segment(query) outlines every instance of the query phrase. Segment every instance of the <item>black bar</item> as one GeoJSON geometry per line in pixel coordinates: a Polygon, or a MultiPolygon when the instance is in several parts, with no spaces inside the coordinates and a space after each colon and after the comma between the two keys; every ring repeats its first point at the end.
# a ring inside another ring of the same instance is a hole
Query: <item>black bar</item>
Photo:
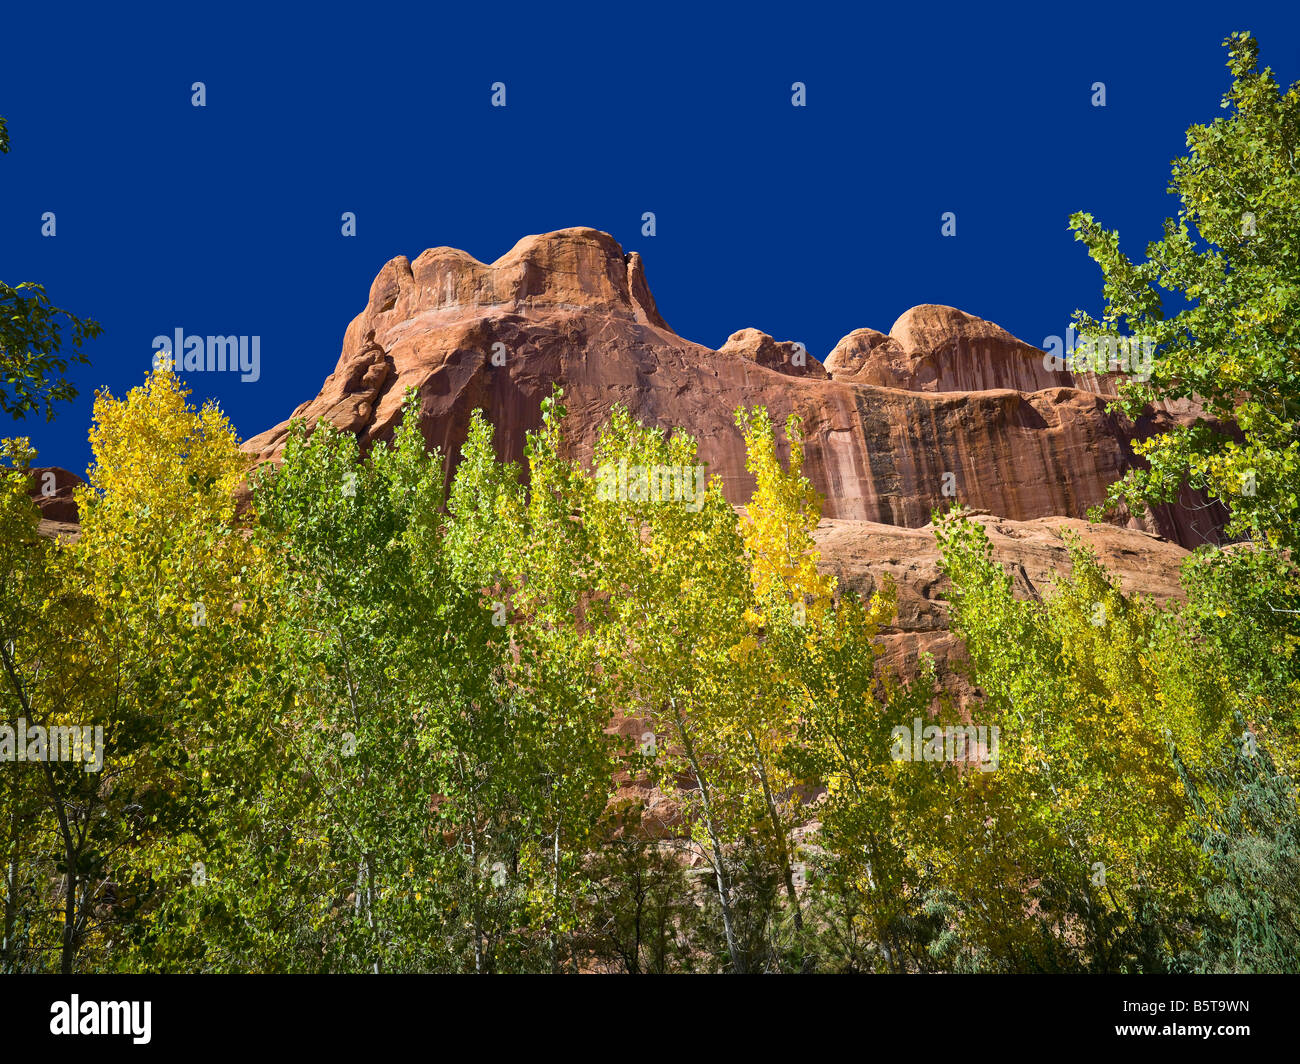
{"type": "Polygon", "coordinates": [[[881,976],[852,979],[814,976],[795,985],[778,977],[681,976],[678,981],[597,976],[567,981],[541,976],[187,976],[15,976],[0,983],[5,1006],[4,1049],[91,1049],[112,1041],[131,1051],[276,1049],[329,1052],[415,1048],[422,1053],[468,1052],[467,1043],[495,1056],[515,1046],[535,1054],[553,1047],[569,1057],[689,1051],[721,1038],[733,1057],[755,1039],[766,1051],[829,1048],[837,1030],[852,1040],[854,1057],[890,1051],[899,1038],[923,1050],[960,1052],[973,1047],[1075,1052],[1129,1045],[1139,1052],[1203,1045],[1219,1056],[1239,1048],[1282,1048],[1294,1034],[1298,976],[881,976]],[[88,1003],[133,1002],[140,1020],[149,1002],[147,1043],[137,1045],[132,1034],[52,1034],[55,1012],[75,995],[83,1015],[88,1003]]]}

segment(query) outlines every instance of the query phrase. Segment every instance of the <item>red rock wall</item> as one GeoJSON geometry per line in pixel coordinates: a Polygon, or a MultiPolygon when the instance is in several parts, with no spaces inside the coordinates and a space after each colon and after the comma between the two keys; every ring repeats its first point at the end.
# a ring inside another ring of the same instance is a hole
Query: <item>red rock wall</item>
{"type": "MultiPolygon", "coordinates": [[[[564,387],[575,454],[589,460],[597,430],[617,402],[646,422],[689,431],[732,501],[741,504],[752,489],[733,412],[738,406],[764,404],[779,423],[794,411],[804,418],[808,474],[826,498],[825,516],[917,527],[953,497],[971,507],[1021,521],[1050,516],[1082,518],[1133,461],[1130,441],[1191,412],[1159,412],[1139,425],[1105,411],[1109,398],[1043,366],[1043,353],[992,324],[946,306],[924,305],[904,313],[888,335],[863,328],[844,338],[823,364],[753,328],[739,331],[717,352],[673,334],[654,305],[638,255],[626,255],[612,237],[587,228],[526,238],[490,266],[448,247],[428,250],[411,263],[402,256],[385,265],[372,285],[368,305],[347,328],[340,360],[318,395],[294,412],[309,419],[324,417],[370,441],[390,436],[407,386],[418,388],[423,401],[422,426],[428,443],[454,457],[464,439],[471,410],[482,407],[497,428],[499,450],[507,459],[522,460],[525,433],[540,423],[540,403],[556,381],[564,387]]],[[[1192,546],[1215,534],[1214,514],[1176,506],[1129,524],[1192,546]]],[[[278,456],[288,422],[249,440],[246,448],[263,460],[278,456]]],[[[1089,377],[1091,389],[1108,380],[1089,377]]]]}

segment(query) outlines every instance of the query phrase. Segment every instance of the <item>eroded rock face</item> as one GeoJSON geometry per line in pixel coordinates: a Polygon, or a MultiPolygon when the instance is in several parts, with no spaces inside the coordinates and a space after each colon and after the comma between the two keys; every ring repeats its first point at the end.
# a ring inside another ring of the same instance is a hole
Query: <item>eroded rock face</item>
{"type": "MultiPolygon", "coordinates": [[[[1043,353],[990,323],[949,307],[925,305],[906,312],[887,335],[861,328],[842,340],[825,362],[796,358],[797,346],[751,328],[736,332],[718,352],[683,339],[666,326],[646,283],[642,262],[603,232],[579,228],[526,238],[495,262],[486,265],[455,249],[438,248],[387,263],[373,282],[366,308],[348,325],[339,362],[317,396],[293,412],[311,422],[323,417],[371,442],[392,436],[406,387],[419,390],[423,436],[452,463],[466,435],[471,410],[482,407],[497,429],[497,449],[506,460],[523,460],[525,433],[540,423],[540,404],[555,382],[563,385],[574,455],[589,462],[597,431],[617,402],[648,424],[687,430],[733,503],[743,503],[753,487],[733,413],[738,406],[765,404],[779,425],[793,412],[804,418],[807,472],[826,500],[826,516],[917,528],[953,499],[1007,518],[1082,517],[1133,462],[1132,441],[1190,414],[1160,410],[1138,424],[1106,412],[1106,392],[1078,387],[1069,374],[1044,370],[1043,353]]],[[[1166,507],[1147,518],[1121,517],[1120,522],[1191,545],[1215,537],[1214,515],[1187,507],[1166,507]]],[[[287,434],[287,422],[249,440],[245,447],[260,460],[276,460],[287,434]]]]}
{"type": "Polygon", "coordinates": [[[840,382],[880,385],[886,387],[906,387],[904,365],[907,356],[898,342],[888,335],[871,328],[860,328],[842,338],[825,360],[825,369],[831,378],[840,382]]]}
{"type": "Polygon", "coordinates": [[[73,495],[74,489],[83,483],[82,478],[68,470],[57,467],[35,467],[30,470],[30,484],[29,493],[41,512],[42,519],[61,522],[75,522],[79,518],[73,495]]]}
{"type": "Polygon", "coordinates": [[[999,326],[948,306],[928,304],[911,308],[896,321],[887,336],[872,330],[858,330],[841,340],[826,362],[834,380],[921,392],[977,391],[1008,388],[1027,392],[1080,385],[1071,374],[1049,370],[1044,365],[1043,352],[1017,339],[999,326]]]}
{"type": "Polygon", "coordinates": [[[760,366],[781,373],[815,379],[827,379],[827,370],[808,354],[801,344],[791,341],[777,342],[771,336],[756,329],[746,328],[732,334],[719,350],[721,354],[738,355],[760,366]]]}
{"type": "MultiPolygon", "coordinates": [[[[949,630],[948,600],[950,585],[938,568],[939,553],[932,526],[902,528],[868,522],[823,520],[815,533],[824,570],[835,573],[841,585],[865,597],[875,592],[885,574],[896,583],[898,607],[895,622],[883,631],[881,667],[900,677],[914,676],[920,654],[929,652],[961,702],[969,701],[973,691],[954,664],[965,659],[960,641],[949,630]]],[[[1158,603],[1180,602],[1186,597],[1177,576],[1189,551],[1154,534],[1074,519],[1044,518],[1021,522],[990,515],[975,516],[989,534],[995,560],[1006,566],[1013,575],[1013,594],[1023,599],[1044,597],[1053,579],[1070,571],[1065,535],[1074,534],[1096,552],[1102,565],[1118,577],[1124,593],[1149,595],[1158,603]]]]}

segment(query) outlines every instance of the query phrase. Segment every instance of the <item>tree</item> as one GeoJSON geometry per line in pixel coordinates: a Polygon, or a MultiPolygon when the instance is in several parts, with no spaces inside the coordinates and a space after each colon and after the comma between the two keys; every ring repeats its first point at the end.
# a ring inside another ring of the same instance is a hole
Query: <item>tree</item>
{"type": "Polygon", "coordinates": [[[62,972],[74,971],[88,955],[90,965],[130,964],[153,933],[149,923],[189,865],[246,781],[258,729],[247,715],[232,710],[250,671],[239,667],[259,617],[256,556],[234,532],[232,492],[244,465],[229,427],[216,409],[192,410],[174,376],[157,374],[121,402],[102,392],[95,405],[90,483],[78,491],[82,530],[73,544],[37,535],[38,514],[26,494],[30,451],[20,440],[9,442],[1,543],[8,574],[0,609],[6,723],[45,728],[49,746],[19,768],[6,789],[17,807],[41,813],[7,837],[8,881],[27,890],[6,889],[6,942],[23,941],[23,958],[8,949],[7,964],[43,968],[52,949],[62,972]],[[93,735],[93,757],[66,758],[69,734],[93,735]],[[48,892],[57,877],[57,899],[48,892]]]}
{"type": "Polygon", "coordinates": [[[879,631],[894,615],[897,591],[887,578],[865,604],[849,590],[838,593],[835,578],[819,572],[815,533],[823,502],[804,474],[801,423],[792,417],[785,428],[791,456],[785,469],[777,457],[774,433],[765,409],[737,412],[756,486],[740,522],[755,601],[745,618],[750,628],[736,656],[750,682],[746,733],[753,754],[747,765],[749,788],[761,799],[794,934],[808,966],[819,953],[851,954],[850,965],[905,970],[901,930],[916,899],[914,879],[898,844],[906,817],[916,812],[917,779],[900,776],[890,759],[890,728],[926,712],[934,697],[934,676],[925,666],[913,684],[904,685],[877,670],[879,631]],[[799,877],[810,883],[815,925],[806,930],[795,882],[794,828],[812,814],[821,824],[809,861],[798,861],[799,877]],[[813,815],[798,796],[818,783],[827,789],[813,815]]]}
{"type": "Polygon", "coordinates": [[[662,974],[695,970],[698,961],[700,917],[691,883],[677,848],[671,840],[656,840],[644,819],[644,808],[638,801],[613,801],[598,827],[586,871],[591,883],[590,892],[580,899],[579,937],[582,949],[597,970],[630,974],[662,974]]]}
{"type": "Polygon", "coordinates": [[[1214,791],[1228,799],[1215,803],[1206,801],[1210,789],[1198,785],[1183,763],[1176,748],[1171,752],[1195,814],[1193,837],[1208,856],[1208,866],[1201,874],[1207,910],[1201,917],[1202,937],[1191,957],[1196,971],[1239,973],[1295,973],[1300,967],[1300,816],[1297,811],[1298,790],[1291,778],[1278,770],[1267,749],[1259,743],[1239,713],[1234,717],[1240,736],[1234,735],[1209,775],[1214,791]]]}
{"type": "Polygon", "coordinates": [[[1203,906],[1197,917],[1202,936],[1194,964],[1212,970],[1275,970],[1294,961],[1294,898],[1284,882],[1294,875],[1295,796],[1261,745],[1267,736],[1278,760],[1294,769],[1300,633],[1300,573],[1295,564],[1300,513],[1300,325],[1300,247],[1293,224],[1300,207],[1300,82],[1282,92],[1270,69],[1258,67],[1258,43],[1246,32],[1226,39],[1233,82],[1220,104],[1228,114],[1187,131],[1188,155],[1175,161],[1169,191],[1179,197],[1180,210],[1138,263],[1119,250],[1119,237],[1082,212],[1071,217],[1071,227],[1103,270],[1106,307],[1100,321],[1079,311],[1080,327],[1114,335],[1123,323],[1155,349],[1150,380],[1130,382],[1121,389],[1121,408],[1134,417],[1151,401],[1199,402],[1206,415],[1136,446],[1149,467],[1133,470],[1111,488],[1104,508],[1170,502],[1186,483],[1229,509],[1228,536],[1247,541],[1224,550],[1200,549],[1183,569],[1189,600],[1181,619],[1183,645],[1194,648],[1196,663],[1187,670],[1208,685],[1218,682],[1251,750],[1223,756],[1170,739],[1172,761],[1187,795],[1189,835],[1209,856],[1210,866],[1199,873],[1203,906]],[[1176,309],[1166,313],[1164,290],[1176,309]]]}
{"type": "Polygon", "coordinates": [[[1136,262],[1120,250],[1118,232],[1105,230],[1086,212],[1071,216],[1071,228],[1103,271],[1106,306],[1100,321],[1079,310],[1075,317],[1082,330],[1114,336],[1125,323],[1133,336],[1152,344],[1155,354],[1149,381],[1129,381],[1122,389],[1122,407],[1134,418],[1153,400],[1192,400],[1202,404],[1206,417],[1155,436],[1134,447],[1150,467],[1130,470],[1109,492],[1109,505],[1172,502],[1186,482],[1230,508],[1229,534],[1293,551],[1300,543],[1300,427],[1300,243],[1294,229],[1300,207],[1300,170],[1295,151],[1300,139],[1300,82],[1282,94],[1269,68],[1257,69],[1258,43],[1248,33],[1235,33],[1226,40],[1233,82],[1220,105],[1230,114],[1187,130],[1188,155],[1175,161],[1169,191],[1180,198],[1178,219],[1165,219],[1163,238],[1148,245],[1145,261],[1136,262]],[[1178,309],[1167,313],[1163,289],[1178,309]]]}
{"type": "Polygon", "coordinates": [[[1300,765],[1300,749],[1294,741],[1300,730],[1300,632],[1295,621],[1300,612],[1300,575],[1286,552],[1241,543],[1225,549],[1202,548],[1184,563],[1180,578],[1189,595],[1182,616],[1214,654],[1231,682],[1236,708],[1250,720],[1274,727],[1282,740],[1275,753],[1292,772],[1300,765]]]}
{"type": "Polygon", "coordinates": [[[836,581],[818,571],[819,556],[812,535],[821,517],[822,500],[803,472],[802,422],[793,414],[785,425],[790,454],[788,468],[783,469],[777,457],[774,431],[766,408],[736,411],[736,422],[746,440],[746,466],[757,482],[740,524],[756,605],[744,617],[751,630],[734,653],[738,664],[755,680],[751,713],[743,725],[751,757],[752,785],[762,799],[762,807],[796,933],[804,930],[795,882],[791,838],[801,804],[796,790],[797,778],[789,773],[791,744],[795,741],[803,705],[788,681],[790,657],[800,658],[834,606],[832,599],[836,581]],[[782,645],[777,633],[785,637],[784,660],[760,647],[770,629],[774,647],[782,645]]]}
{"type": "Polygon", "coordinates": [[[76,497],[81,517],[80,536],[68,548],[75,583],[91,604],[93,625],[79,637],[107,674],[102,695],[94,704],[95,720],[104,724],[107,764],[101,796],[110,815],[97,821],[95,830],[116,831],[127,841],[106,870],[118,902],[105,948],[113,963],[151,967],[188,966],[214,937],[206,923],[220,919],[221,865],[268,762],[268,691],[264,635],[270,578],[264,555],[239,524],[234,495],[247,466],[232,427],[214,403],[190,407],[187,391],[169,369],[159,369],[120,401],[104,390],[97,395],[90,438],[94,461],[76,497]]]}
{"type": "Polygon", "coordinates": [[[65,551],[38,532],[39,514],[29,495],[31,448],[25,439],[3,441],[3,483],[0,494],[0,722],[6,729],[0,737],[0,836],[5,842],[3,968],[6,972],[47,970],[53,960],[67,974],[94,923],[95,904],[104,886],[103,867],[115,833],[103,830],[102,760],[95,764],[94,727],[105,724],[99,703],[108,694],[107,673],[86,636],[94,623],[85,596],[75,590],[65,551]],[[79,742],[90,727],[90,744],[79,742]],[[55,893],[50,887],[56,878],[62,882],[55,893]]]}
{"type": "Polygon", "coordinates": [[[279,773],[303,781],[298,794],[285,794],[274,779],[268,782],[263,844],[286,857],[269,867],[262,850],[246,853],[242,876],[251,882],[271,873],[283,893],[278,905],[287,920],[263,913],[261,955],[269,964],[337,971],[447,970],[453,966],[438,905],[446,864],[433,810],[440,791],[439,756],[429,745],[441,714],[456,711],[458,697],[480,698],[483,628],[473,624],[469,598],[442,573],[435,525],[443,494],[441,457],[427,452],[418,430],[418,401],[408,396],[396,438],[361,455],[356,438],[325,422],[292,424],[280,467],[262,469],[254,482],[253,505],[259,518],[256,539],[275,560],[277,620],[271,635],[284,702],[275,727],[284,760],[279,773]]]}
{"type": "Polygon", "coordinates": [[[609,727],[612,701],[604,691],[585,606],[591,568],[581,525],[570,516],[581,504],[582,480],[559,455],[558,413],[548,405],[542,430],[529,438],[530,482],[525,491],[515,468],[496,463],[489,427],[477,413],[444,507],[442,456],[427,451],[420,429],[420,398],[411,391],[393,439],[362,453],[355,437],[326,423],[292,425],[281,465],[257,475],[252,500],[258,515],[257,541],[276,564],[275,623],[270,636],[284,698],[275,728],[284,763],[264,784],[261,832],[271,854],[246,848],[234,874],[262,897],[269,881],[280,897],[257,912],[256,938],[242,947],[261,964],[341,971],[556,971],[575,956],[572,942],[591,834],[606,805],[616,769],[609,727]]]}
{"type": "Polygon", "coordinates": [[[1195,889],[1201,860],[1179,770],[1168,752],[1173,742],[1191,779],[1205,781],[1231,726],[1232,689],[1215,659],[1177,614],[1125,595],[1082,542],[1066,537],[1072,569],[1042,602],[1016,600],[981,525],[957,510],[936,523],[944,571],[953,581],[952,624],[968,650],[973,681],[985,692],[979,717],[1001,730],[997,771],[964,773],[952,780],[943,801],[952,811],[923,851],[941,886],[959,898],[968,931],[978,945],[1014,969],[1167,970],[1189,948],[1202,904],[1195,889]]]}
{"type": "Polygon", "coordinates": [[[519,846],[514,863],[530,918],[545,929],[550,971],[560,970],[562,941],[572,942],[579,903],[590,887],[585,865],[594,832],[612,792],[619,750],[609,731],[613,715],[612,674],[604,661],[610,629],[607,604],[599,598],[594,533],[587,519],[595,487],[574,462],[562,457],[563,410],[558,393],[543,401],[541,428],[527,436],[528,488],[522,486],[517,467],[496,462],[490,427],[476,410],[449,498],[448,554],[458,580],[481,596],[480,616],[496,621],[499,687],[496,706],[480,704],[475,710],[489,721],[504,711],[504,732],[513,737],[508,750],[482,750],[478,734],[464,732],[460,750],[491,762],[475,774],[461,769],[449,783],[453,806],[464,798],[468,781],[488,778],[505,787],[511,802],[494,801],[488,808],[516,808],[519,846]]]}

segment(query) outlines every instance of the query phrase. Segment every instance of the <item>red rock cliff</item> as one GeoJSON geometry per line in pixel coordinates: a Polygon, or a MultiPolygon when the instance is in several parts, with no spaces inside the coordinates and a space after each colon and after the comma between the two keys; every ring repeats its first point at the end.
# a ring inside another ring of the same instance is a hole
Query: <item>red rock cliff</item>
{"type": "MultiPolygon", "coordinates": [[[[1044,369],[1043,353],[996,326],[953,308],[926,304],[905,312],[887,335],[864,328],[848,334],[823,362],[754,329],[741,329],[716,352],[676,335],[664,321],[650,292],[639,255],[625,253],[610,235],[591,229],[576,228],[524,239],[491,265],[451,248],[428,249],[413,262],[399,256],[385,265],[372,284],[366,308],[347,327],[338,364],[315,398],[299,406],[292,416],[327,419],[370,442],[391,435],[406,387],[419,389],[425,438],[449,456],[458,454],[472,409],[482,407],[496,426],[503,456],[521,460],[525,432],[539,424],[540,402],[556,381],[564,387],[576,454],[589,459],[596,431],[616,402],[644,421],[694,433],[701,454],[734,502],[743,502],[752,487],[733,413],[737,406],[765,404],[779,423],[792,411],[804,418],[808,474],[826,498],[825,516],[918,528],[953,497],[974,508],[1019,521],[1051,516],[1079,518],[1134,461],[1130,442],[1190,412],[1157,411],[1137,424],[1106,412],[1108,385],[1044,369]]],[[[1191,546],[1213,538],[1217,527],[1207,512],[1188,505],[1121,522],[1191,546]]],[[[287,421],[250,440],[245,447],[261,459],[276,459],[287,432],[287,421]]]]}

